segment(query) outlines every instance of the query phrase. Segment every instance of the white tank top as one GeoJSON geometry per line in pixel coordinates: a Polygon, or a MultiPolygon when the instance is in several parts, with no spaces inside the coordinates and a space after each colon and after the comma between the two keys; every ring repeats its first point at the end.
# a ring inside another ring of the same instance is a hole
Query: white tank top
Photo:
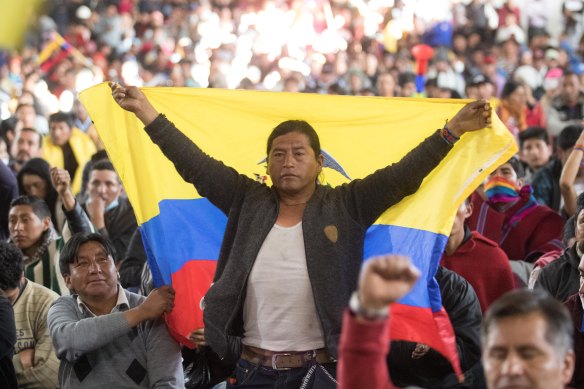
{"type": "Polygon", "coordinates": [[[302,222],[292,227],[273,226],[261,247],[249,277],[243,313],[244,323],[244,337],[242,342],[247,345],[273,351],[301,351],[315,349],[324,347],[324,335],[316,310],[313,293],[308,275],[302,227],[302,222]]]}

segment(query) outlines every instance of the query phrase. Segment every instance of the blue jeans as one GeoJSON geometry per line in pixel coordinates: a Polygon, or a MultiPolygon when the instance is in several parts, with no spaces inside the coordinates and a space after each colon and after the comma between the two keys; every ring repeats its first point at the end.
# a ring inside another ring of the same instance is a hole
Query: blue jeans
{"type": "Polygon", "coordinates": [[[315,362],[305,367],[286,370],[275,370],[269,367],[255,365],[241,358],[238,362],[235,370],[236,380],[235,384],[227,384],[227,388],[280,389],[316,388],[321,389],[336,388],[336,363],[319,364],[315,362]]]}

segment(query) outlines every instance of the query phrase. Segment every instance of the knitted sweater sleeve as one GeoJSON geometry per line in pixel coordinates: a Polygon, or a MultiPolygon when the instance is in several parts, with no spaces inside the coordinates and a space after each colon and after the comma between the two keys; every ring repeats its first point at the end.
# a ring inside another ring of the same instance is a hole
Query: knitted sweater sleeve
{"type": "Polygon", "coordinates": [[[62,296],[49,308],[48,319],[49,329],[57,357],[72,362],[89,352],[108,344],[131,330],[123,312],[117,312],[96,317],[80,318],[79,308],[74,296],[62,296]]]}
{"type": "Polygon", "coordinates": [[[416,192],[424,179],[444,158],[453,146],[444,141],[438,130],[412,150],[398,162],[378,170],[361,180],[355,180],[348,185],[349,190],[346,199],[348,209],[352,210],[356,221],[365,226],[369,226],[387,209],[407,196],[416,192]]]}
{"type": "Polygon", "coordinates": [[[154,321],[146,339],[147,357],[147,368],[150,386],[152,388],[184,388],[184,373],[183,373],[181,352],[179,344],[170,337],[165,323],[163,319],[159,318],[158,320],[154,321]]]}
{"type": "Polygon", "coordinates": [[[251,185],[254,181],[240,174],[234,169],[213,158],[206,154],[190,139],[179,130],[162,113],[153,122],[146,126],[145,130],[153,142],[158,145],[163,154],[174,164],[177,171],[184,180],[194,185],[199,194],[207,198],[225,213],[228,213],[237,190],[240,185],[251,185]]]}

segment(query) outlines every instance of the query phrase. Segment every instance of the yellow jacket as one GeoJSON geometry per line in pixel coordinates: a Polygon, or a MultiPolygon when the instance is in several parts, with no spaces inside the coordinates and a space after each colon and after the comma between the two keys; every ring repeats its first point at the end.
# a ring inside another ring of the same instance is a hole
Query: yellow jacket
{"type": "MultiPolygon", "coordinates": [[[[86,164],[97,150],[95,145],[89,136],[78,129],[74,127],[68,144],[70,144],[78,164],[78,168],[75,173],[75,177],[72,178],[72,189],[74,194],[78,194],[81,190],[82,176],[83,170],[86,164]]],[[[64,157],[61,147],[53,144],[50,136],[46,136],[43,140],[42,153],[42,157],[53,167],[64,168],[64,157]]]]}

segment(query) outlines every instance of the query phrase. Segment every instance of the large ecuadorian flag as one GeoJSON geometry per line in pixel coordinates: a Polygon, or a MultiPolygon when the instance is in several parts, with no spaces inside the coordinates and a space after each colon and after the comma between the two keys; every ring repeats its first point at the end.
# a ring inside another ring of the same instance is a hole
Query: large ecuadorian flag
{"type": "MultiPolygon", "coordinates": [[[[458,100],[404,99],[315,95],[232,90],[177,88],[142,88],[152,104],[207,153],[253,178],[266,181],[265,152],[267,136],[278,123],[289,119],[303,119],[313,125],[320,137],[325,156],[324,183],[334,186],[366,175],[377,169],[397,161],[450,118],[468,101],[458,100]]],[[[88,111],[122,180],[139,222],[156,284],[172,284],[176,291],[175,309],[167,318],[174,335],[188,345],[185,335],[202,326],[201,300],[212,281],[227,218],[207,200],[200,197],[192,185],[184,183],[172,164],[150,140],[139,121],[133,114],[123,111],[112,99],[109,87],[104,83],[81,92],[81,100],[88,111]]],[[[413,291],[393,308],[391,338],[425,343],[446,355],[454,365],[458,366],[452,329],[442,308],[439,288],[434,278],[457,208],[494,168],[510,158],[516,151],[515,140],[494,113],[492,128],[464,135],[447,157],[425,180],[418,191],[387,211],[368,231],[364,257],[386,253],[409,255],[423,274],[413,291]]]]}

